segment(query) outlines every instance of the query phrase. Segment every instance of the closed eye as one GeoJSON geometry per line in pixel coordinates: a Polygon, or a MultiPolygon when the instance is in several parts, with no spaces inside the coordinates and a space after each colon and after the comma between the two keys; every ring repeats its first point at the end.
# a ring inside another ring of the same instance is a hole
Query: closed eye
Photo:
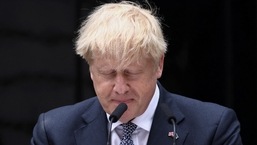
{"type": "Polygon", "coordinates": [[[136,76],[141,74],[143,72],[139,71],[133,71],[125,70],[124,73],[126,76],[136,76]]]}
{"type": "Polygon", "coordinates": [[[100,71],[99,73],[103,75],[107,75],[105,76],[111,75],[115,75],[116,73],[116,71],[100,71]]]}

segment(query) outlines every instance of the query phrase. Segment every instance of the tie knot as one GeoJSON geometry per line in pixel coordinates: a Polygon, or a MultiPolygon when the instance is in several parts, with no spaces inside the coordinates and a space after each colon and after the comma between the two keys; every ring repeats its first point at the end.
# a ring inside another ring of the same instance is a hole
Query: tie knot
{"type": "Polygon", "coordinates": [[[120,125],[123,127],[123,134],[120,145],[134,145],[132,140],[131,137],[132,133],[136,130],[137,126],[137,125],[131,122],[127,122],[129,123],[124,123],[120,125]]]}
{"type": "Polygon", "coordinates": [[[122,124],[123,130],[123,134],[128,135],[130,135],[136,130],[137,126],[137,125],[131,122],[127,122],[129,123],[124,123],[122,124]]]}

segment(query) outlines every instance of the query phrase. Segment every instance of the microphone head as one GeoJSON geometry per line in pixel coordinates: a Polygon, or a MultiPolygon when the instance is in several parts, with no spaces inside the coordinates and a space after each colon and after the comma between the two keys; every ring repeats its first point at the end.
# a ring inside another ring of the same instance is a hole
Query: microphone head
{"type": "Polygon", "coordinates": [[[162,106],[161,107],[164,112],[168,118],[168,122],[172,124],[173,122],[172,121],[176,122],[176,120],[175,116],[173,116],[170,110],[170,108],[168,108],[168,106],[164,103],[160,105],[162,106]]]}
{"type": "Polygon", "coordinates": [[[123,114],[127,109],[127,105],[124,103],[120,103],[112,113],[109,117],[109,120],[114,123],[118,121],[123,114]]]}

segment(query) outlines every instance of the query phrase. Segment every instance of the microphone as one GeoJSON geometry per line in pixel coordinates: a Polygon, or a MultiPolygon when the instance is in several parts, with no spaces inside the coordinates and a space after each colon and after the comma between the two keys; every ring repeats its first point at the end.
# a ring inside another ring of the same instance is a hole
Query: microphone
{"type": "Polygon", "coordinates": [[[127,105],[124,103],[120,103],[115,109],[109,117],[108,133],[107,145],[111,145],[111,132],[112,124],[118,121],[119,119],[127,109],[127,105]]]}
{"type": "Polygon", "coordinates": [[[162,106],[161,107],[164,112],[168,118],[168,120],[167,120],[173,127],[173,134],[174,132],[173,137],[173,145],[176,145],[176,140],[178,136],[177,137],[176,128],[176,120],[175,116],[173,116],[170,110],[166,104],[164,103],[160,105],[162,106]]]}

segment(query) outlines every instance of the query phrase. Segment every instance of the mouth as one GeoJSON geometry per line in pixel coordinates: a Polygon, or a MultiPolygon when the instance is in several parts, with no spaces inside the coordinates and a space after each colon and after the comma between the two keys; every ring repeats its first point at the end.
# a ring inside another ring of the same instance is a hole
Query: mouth
{"type": "Polygon", "coordinates": [[[122,100],[112,100],[112,102],[114,102],[118,104],[123,103],[128,104],[132,102],[133,102],[134,99],[126,99],[122,100]]]}

